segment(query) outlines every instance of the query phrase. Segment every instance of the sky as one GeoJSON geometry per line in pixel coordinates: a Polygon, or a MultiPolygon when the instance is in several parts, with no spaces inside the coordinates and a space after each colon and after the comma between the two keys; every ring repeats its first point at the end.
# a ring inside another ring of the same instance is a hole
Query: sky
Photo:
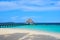
{"type": "Polygon", "coordinates": [[[48,23],[52,22],[50,23],[60,22],[60,0],[0,0],[0,22],[24,22],[28,19],[31,18],[34,22],[38,22],[45,23],[43,22],[48,23]]]}

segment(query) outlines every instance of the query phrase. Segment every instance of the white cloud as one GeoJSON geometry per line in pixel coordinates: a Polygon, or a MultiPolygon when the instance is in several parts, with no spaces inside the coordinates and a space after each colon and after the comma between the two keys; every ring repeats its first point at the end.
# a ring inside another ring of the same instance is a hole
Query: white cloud
{"type": "Polygon", "coordinates": [[[14,2],[0,2],[0,11],[12,10],[19,8],[19,6],[14,2]]]}
{"type": "Polygon", "coordinates": [[[56,1],[46,0],[21,0],[17,1],[12,1],[10,2],[6,1],[8,2],[4,1],[0,2],[0,11],[13,10],[17,10],[15,9],[26,11],[41,11],[54,10],[60,10],[60,1],[56,1]]]}
{"type": "Polygon", "coordinates": [[[20,18],[25,20],[30,18],[34,19],[38,19],[39,17],[39,19],[43,17],[41,16],[24,16],[20,18]]]}
{"type": "Polygon", "coordinates": [[[18,17],[19,16],[13,16],[9,18],[13,21],[16,21],[18,17]]]}

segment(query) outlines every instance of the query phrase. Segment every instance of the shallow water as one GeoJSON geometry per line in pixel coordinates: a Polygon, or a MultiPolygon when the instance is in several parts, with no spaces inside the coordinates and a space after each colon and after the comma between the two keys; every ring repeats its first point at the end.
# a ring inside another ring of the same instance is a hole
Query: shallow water
{"type": "Polygon", "coordinates": [[[3,28],[13,28],[24,29],[35,30],[39,31],[43,31],[54,32],[60,33],[60,25],[24,25],[22,26],[17,26],[13,27],[15,26],[11,27],[13,26],[5,27],[3,28]]]}

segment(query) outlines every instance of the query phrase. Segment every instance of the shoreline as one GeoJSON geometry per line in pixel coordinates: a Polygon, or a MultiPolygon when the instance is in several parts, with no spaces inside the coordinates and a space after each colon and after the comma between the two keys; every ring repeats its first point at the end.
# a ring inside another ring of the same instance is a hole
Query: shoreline
{"type": "Polygon", "coordinates": [[[24,33],[35,34],[45,35],[49,35],[55,37],[55,38],[59,38],[60,40],[60,33],[53,33],[41,31],[37,31],[24,29],[19,29],[7,28],[0,28],[0,35],[3,35],[15,33],[24,33]]]}

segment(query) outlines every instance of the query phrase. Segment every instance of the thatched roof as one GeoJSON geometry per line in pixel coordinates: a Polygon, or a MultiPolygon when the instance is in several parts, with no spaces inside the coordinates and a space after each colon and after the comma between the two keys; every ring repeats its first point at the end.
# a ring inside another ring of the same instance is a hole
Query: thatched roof
{"type": "Polygon", "coordinates": [[[30,18],[26,20],[26,23],[30,24],[33,23],[33,20],[30,18]]]}

